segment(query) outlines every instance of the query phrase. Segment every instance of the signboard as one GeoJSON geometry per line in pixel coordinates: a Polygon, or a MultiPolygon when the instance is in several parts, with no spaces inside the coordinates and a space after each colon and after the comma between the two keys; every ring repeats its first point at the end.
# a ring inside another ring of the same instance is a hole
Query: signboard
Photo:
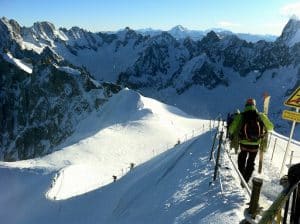
{"type": "Polygon", "coordinates": [[[288,106],[293,107],[300,108],[300,87],[298,87],[292,94],[284,103],[287,107],[288,106]]]}
{"type": "Polygon", "coordinates": [[[288,120],[293,121],[300,122],[300,113],[299,113],[292,111],[284,110],[282,114],[282,118],[288,120]]]}
{"type": "Polygon", "coordinates": [[[298,87],[292,94],[284,103],[286,106],[295,107],[297,112],[284,110],[282,116],[283,119],[285,119],[293,121],[289,139],[287,145],[283,160],[280,172],[280,176],[282,176],[283,170],[285,166],[285,162],[290,150],[289,147],[290,144],[293,136],[296,123],[296,122],[300,122],[300,113],[298,113],[300,108],[300,87],[298,87]]]}

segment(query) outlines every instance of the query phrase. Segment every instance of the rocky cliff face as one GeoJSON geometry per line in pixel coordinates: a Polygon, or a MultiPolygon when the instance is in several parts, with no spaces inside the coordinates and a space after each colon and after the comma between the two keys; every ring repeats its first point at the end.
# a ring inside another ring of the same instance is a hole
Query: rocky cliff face
{"type": "Polygon", "coordinates": [[[200,41],[196,42],[188,38],[182,43],[174,41],[164,45],[149,45],[146,49],[140,56],[133,66],[126,71],[120,74],[118,82],[123,85],[138,89],[151,86],[155,86],[159,89],[171,86],[175,87],[180,86],[177,93],[182,93],[193,85],[205,85],[209,90],[219,85],[228,85],[231,76],[225,72],[226,68],[231,68],[242,76],[246,76],[254,71],[262,74],[266,71],[283,67],[294,66],[299,66],[299,43],[290,47],[280,41],[272,42],[260,41],[254,44],[241,40],[235,36],[229,36],[221,39],[212,31],[200,41]],[[195,59],[202,55],[205,55],[205,63],[201,62],[194,64],[195,59]],[[183,69],[188,66],[193,66],[193,68],[187,69],[183,69]],[[185,87],[182,82],[186,83],[185,87]]]}
{"type": "Polygon", "coordinates": [[[117,86],[108,84],[104,85],[98,83],[85,71],[69,64],[53,53],[49,48],[44,48],[46,49],[31,62],[34,63],[32,74],[29,74],[0,57],[0,121],[0,159],[7,161],[32,158],[44,155],[53,151],[64,140],[75,131],[76,124],[94,110],[96,110],[115,92],[120,90],[117,86]]]}
{"type": "Polygon", "coordinates": [[[283,30],[281,35],[277,40],[277,42],[284,44],[290,47],[300,42],[300,22],[299,20],[295,18],[291,18],[286,25],[283,30]]]}

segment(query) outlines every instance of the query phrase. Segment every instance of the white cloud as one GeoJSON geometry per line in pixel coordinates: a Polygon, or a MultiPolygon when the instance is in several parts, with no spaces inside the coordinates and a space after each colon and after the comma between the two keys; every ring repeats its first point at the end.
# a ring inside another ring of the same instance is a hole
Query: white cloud
{"type": "Polygon", "coordinates": [[[297,2],[288,4],[282,7],[280,10],[281,15],[289,17],[294,16],[298,16],[296,17],[300,18],[300,1],[297,2]]]}
{"type": "Polygon", "coordinates": [[[219,23],[218,21],[218,26],[225,28],[230,28],[239,27],[240,25],[241,24],[232,23],[234,22],[224,21],[220,21],[219,23]]]}

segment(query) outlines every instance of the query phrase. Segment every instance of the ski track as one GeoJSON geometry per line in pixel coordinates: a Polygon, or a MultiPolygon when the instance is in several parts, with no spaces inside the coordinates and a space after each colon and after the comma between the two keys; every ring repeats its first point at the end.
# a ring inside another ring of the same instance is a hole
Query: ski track
{"type": "Polygon", "coordinates": [[[181,154],[179,154],[179,155],[176,159],[165,171],[159,179],[158,178],[157,184],[167,175],[172,171],[177,164],[186,154],[196,142],[197,140],[197,138],[190,143],[189,144],[181,154]]]}

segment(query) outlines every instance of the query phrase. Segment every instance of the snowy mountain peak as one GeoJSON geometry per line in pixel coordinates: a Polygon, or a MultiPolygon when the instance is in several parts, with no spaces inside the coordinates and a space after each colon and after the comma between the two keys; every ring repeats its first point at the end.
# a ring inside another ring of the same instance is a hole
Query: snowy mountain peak
{"type": "MultiPolygon", "coordinates": [[[[2,17],[0,20],[0,33],[4,32],[2,33],[4,34],[0,34],[0,36],[2,36],[9,31],[9,34],[14,38],[19,39],[21,38],[20,34],[21,30],[21,28],[17,21],[10,19],[10,20],[5,17],[2,17]]],[[[1,37],[0,39],[1,41],[1,37]]]]}
{"type": "Polygon", "coordinates": [[[220,39],[218,35],[213,31],[210,31],[210,32],[206,34],[206,36],[200,41],[203,42],[207,42],[214,43],[219,41],[220,39]]]}
{"type": "Polygon", "coordinates": [[[145,36],[150,35],[148,36],[152,36],[150,37],[161,34],[161,32],[163,32],[162,30],[150,28],[142,28],[144,29],[140,29],[136,30],[136,32],[141,34],[145,36]]]}
{"type": "Polygon", "coordinates": [[[295,44],[300,42],[300,20],[296,17],[292,17],[285,26],[280,37],[276,40],[283,43],[291,47],[292,46],[295,44]]]}
{"type": "Polygon", "coordinates": [[[55,27],[52,23],[48,22],[38,22],[34,23],[32,28],[34,32],[46,39],[54,39],[55,37],[55,27]]]}
{"type": "Polygon", "coordinates": [[[294,14],[295,15],[292,15],[290,19],[293,20],[299,20],[299,17],[298,16],[294,14]]]}
{"type": "Polygon", "coordinates": [[[55,28],[54,24],[51,23],[47,21],[44,21],[40,22],[36,22],[33,24],[33,28],[37,30],[38,31],[44,32],[43,31],[47,33],[52,31],[52,33],[55,29],[55,28]]]}
{"type": "Polygon", "coordinates": [[[178,25],[176,26],[172,28],[171,28],[170,32],[185,32],[189,30],[181,25],[178,25]]]}
{"type": "Polygon", "coordinates": [[[202,31],[198,31],[190,30],[186,28],[181,25],[178,25],[172,28],[172,29],[168,31],[171,35],[177,39],[184,39],[188,37],[193,38],[191,39],[197,40],[201,39],[203,37],[203,33],[202,31]]]}
{"type": "Polygon", "coordinates": [[[175,37],[168,32],[163,32],[159,35],[155,36],[150,39],[150,43],[155,44],[166,45],[171,44],[173,45],[177,43],[175,37]]]}
{"type": "Polygon", "coordinates": [[[0,20],[0,22],[6,25],[11,25],[15,23],[17,23],[18,25],[19,27],[19,25],[15,20],[11,19],[9,19],[6,17],[1,17],[0,20]]]}
{"type": "Polygon", "coordinates": [[[135,39],[139,37],[137,36],[141,34],[137,34],[134,30],[129,27],[124,27],[126,28],[117,32],[117,36],[118,36],[120,40],[124,41],[128,41],[130,39],[135,39]]]}

